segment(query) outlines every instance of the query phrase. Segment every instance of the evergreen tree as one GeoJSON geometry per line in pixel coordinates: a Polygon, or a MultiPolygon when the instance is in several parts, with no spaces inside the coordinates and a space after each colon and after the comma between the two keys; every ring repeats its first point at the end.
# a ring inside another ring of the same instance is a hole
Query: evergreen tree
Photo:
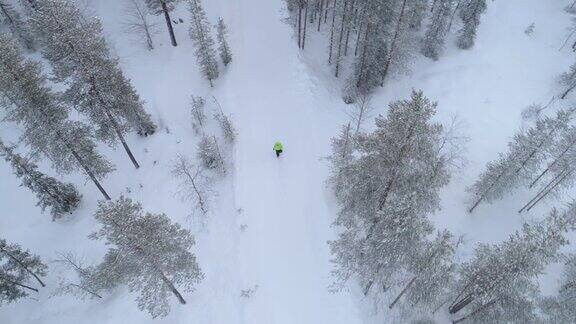
{"type": "Polygon", "coordinates": [[[520,185],[530,181],[535,176],[549,156],[550,149],[557,141],[559,137],[567,128],[569,122],[573,116],[573,110],[560,110],[554,118],[546,117],[537,121],[535,126],[523,132],[516,134],[509,146],[508,152],[500,155],[499,159],[488,164],[486,170],[481,174],[479,180],[467,190],[472,195],[472,205],[468,211],[472,212],[482,201],[490,202],[499,199],[520,185]]]}
{"type": "Polygon", "coordinates": [[[422,242],[421,246],[416,250],[417,253],[415,257],[410,259],[407,268],[409,275],[409,280],[389,307],[391,308],[405,295],[411,305],[417,305],[427,308],[431,310],[440,301],[448,296],[450,287],[453,281],[454,277],[455,264],[453,258],[455,251],[456,243],[452,242],[452,234],[445,230],[437,233],[435,239],[430,241],[426,240],[422,242]]]}
{"type": "Polygon", "coordinates": [[[67,0],[47,0],[36,4],[31,20],[32,27],[44,49],[43,55],[51,63],[56,80],[71,84],[65,94],[65,99],[80,112],[88,116],[93,125],[97,127],[96,136],[111,145],[121,142],[135,167],[139,167],[123,136],[131,128],[135,128],[141,136],[146,136],[154,133],[156,127],[152,122],[149,115],[144,111],[141,100],[128,80],[124,76],[116,60],[111,57],[108,47],[102,35],[102,27],[99,20],[95,18],[86,19],[78,8],[67,0]]]}
{"type": "Polygon", "coordinates": [[[457,43],[458,47],[462,49],[468,49],[473,47],[476,36],[477,29],[480,24],[480,16],[487,10],[486,0],[464,0],[460,7],[459,16],[462,21],[463,25],[459,32],[457,43]]]}
{"type": "Polygon", "coordinates": [[[37,205],[41,207],[43,211],[48,207],[50,207],[51,214],[54,220],[60,218],[66,213],[72,213],[78,206],[81,196],[73,185],[69,183],[63,183],[38,171],[36,164],[23,158],[14,152],[13,147],[8,147],[0,140],[0,157],[3,157],[12,167],[16,176],[22,179],[22,185],[26,187],[36,194],[38,201],[37,205]]]}
{"type": "Polygon", "coordinates": [[[168,30],[171,40],[172,45],[176,47],[177,43],[174,32],[170,16],[170,12],[174,9],[175,5],[180,1],[178,0],[145,0],[146,3],[149,9],[153,14],[158,15],[162,14],[164,15],[168,30]]]}
{"type": "Polygon", "coordinates": [[[192,96],[191,99],[191,107],[192,125],[194,130],[197,135],[203,132],[204,127],[206,123],[206,117],[204,109],[205,105],[205,99],[199,96],[198,97],[192,96]]]}
{"type": "Polygon", "coordinates": [[[22,18],[19,12],[9,3],[5,0],[0,0],[0,32],[4,29],[6,29],[12,34],[14,38],[18,40],[22,46],[31,51],[35,50],[35,46],[33,38],[28,28],[26,22],[22,18]]]}
{"type": "MultiPolygon", "coordinates": [[[[438,148],[441,144],[444,127],[430,121],[436,110],[436,104],[431,102],[420,92],[413,92],[411,99],[391,103],[387,117],[376,117],[376,130],[369,134],[360,134],[350,140],[349,129],[344,131],[342,138],[334,142],[335,149],[331,158],[332,164],[331,183],[336,183],[335,192],[340,208],[335,225],[344,227],[337,240],[330,242],[334,262],[337,268],[333,271],[338,285],[352,276],[358,277],[367,294],[375,284],[382,288],[388,288],[393,282],[394,277],[416,257],[417,247],[421,246],[423,239],[434,230],[426,215],[439,208],[439,189],[449,181],[447,165],[437,163],[441,158],[438,148]]],[[[373,289],[379,292],[383,289],[373,289]]]]}
{"type": "Polygon", "coordinates": [[[565,268],[560,283],[560,287],[557,295],[544,298],[541,303],[541,308],[547,316],[547,323],[559,324],[572,322],[576,317],[576,255],[571,255],[565,265],[565,268]]]}
{"type": "Polygon", "coordinates": [[[436,0],[437,3],[432,14],[421,48],[421,51],[424,56],[437,60],[444,49],[444,40],[448,30],[449,20],[451,16],[453,0],[436,0]]]}
{"type": "Polygon", "coordinates": [[[522,230],[512,234],[508,240],[496,245],[480,244],[476,249],[474,257],[460,266],[459,277],[455,285],[454,299],[449,308],[450,314],[456,314],[464,310],[468,313],[453,322],[455,323],[465,320],[477,323],[518,322],[522,323],[535,322],[535,303],[539,294],[538,287],[534,281],[537,276],[541,275],[548,264],[559,261],[559,249],[568,244],[565,234],[576,229],[576,204],[573,203],[565,212],[553,210],[545,220],[539,223],[531,224],[524,224],[522,230]]]}
{"type": "Polygon", "coordinates": [[[32,254],[27,250],[22,249],[19,245],[13,244],[9,244],[4,240],[0,238],[0,305],[12,302],[29,295],[30,291],[38,292],[38,289],[31,286],[28,282],[34,280],[44,288],[45,285],[41,278],[46,276],[47,266],[41,261],[39,257],[32,254]]]}
{"type": "Polygon", "coordinates": [[[565,89],[561,95],[561,99],[565,99],[571,91],[575,88],[576,88],[576,63],[572,65],[571,64],[569,71],[564,73],[560,76],[560,85],[565,89]]]}
{"type": "Polygon", "coordinates": [[[225,66],[229,64],[232,60],[232,55],[228,43],[227,39],[228,33],[228,29],[224,22],[222,18],[219,18],[218,23],[216,27],[217,31],[218,46],[220,57],[225,66]]]}
{"type": "Polygon", "coordinates": [[[191,17],[190,36],[194,44],[196,57],[202,73],[213,87],[213,80],[217,79],[219,75],[218,67],[216,59],[216,53],[214,49],[214,41],[210,33],[210,27],[204,11],[199,0],[188,0],[191,17]]]}
{"type": "Polygon", "coordinates": [[[198,145],[198,150],[197,154],[199,159],[204,167],[210,169],[216,170],[220,173],[225,173],[226,171],[224,162],[218,142],[215,136],[203,135],[198,145]]]}
{"type": "Polygon", "coordinates": [[[14,43],[4,36],[0,35],[0,90],[0,107],[5,108],[7,120],[15,122],[23,126],[24,132],[22,140],[30,147],[33,157],[44,155],[52,162],[52,166],[60,173],[69,173],[79,168],[83,169],[89,178],[94,182],[105,198],[110,198],[98,181],[114,170],[111,164],[98,154],[89,128],[82,123],[68,120],[68,108],[60,101],[58,96],[51,92],[46,85],[46,78],[42,75],[40,65],[32,61],[25,60],[21,52],[14,43]]]}
{"type": "Polygon", "coordinates": [[[195,286],[203,277],[194,255],[189,250],[195,243],[192,234],[178,224],[172,223],[165,214],[144,213],[140,204],[132,202],[129,198],[121,198],[111,203],[100,202],[95,218],[102,226],[100,230],[90,235],[90,239],[105,240],[110,247],[104,258],[103,262],[93,269],[92,278],[96,292],[100,290],[108,290],[120,285],[127,285],[130,291],[138,292],[137,302],[140,309],[146,310],[154,317],[162,317],[167,315],[170,309],[168,296],[171,292],[182,305],[186,303],[178,288],[187,291],[193,291],[195,286]]]}

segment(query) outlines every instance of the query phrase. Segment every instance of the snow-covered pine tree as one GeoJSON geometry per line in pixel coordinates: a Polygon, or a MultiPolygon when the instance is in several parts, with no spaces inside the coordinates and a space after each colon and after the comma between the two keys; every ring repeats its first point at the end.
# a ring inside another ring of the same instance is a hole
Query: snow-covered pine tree
{"type": "MultiPolygon", "coordinates": [[[[375,284],[384,289],[392,284],[393,277],[415,257],[414,251],[421,243],[423,239],[434,230],[426,215],[439,208],[439,189],[447,183],[449,177],[447,167],[436,163],[440,158],[438,147],[442,140],[443,126],[430,121],[436,110],[436,104],[431,102],[420,92],[413,92],[410,99],[391,103],[387,117],[376,117],[376,129],[373,133],[356,135],[350,152],[345,145],[347,136],[339,141],[338,147],[343,148],[332,155],[332,182],[340,183],[335,192],[340,208],[335,225],[344,227],[338,238],[330,243],[336,268],[333,272],[338,285],[352,276],[358,277],[367,294],[375,284]],[[344,158],[333,156],[343,153],[344,158]]],[[[373,289],[379,293],[383,289],[373,289]]]]}
{"type": "Polygon", "coordinates": [[[192,125],[194,130],[197,135],[202,133],[206,123],[205,106],[205,101],[203,97],[197,96],[198,97],[192,96],[191,99],[191,107],[192,125]]]}
{"type": "Polygon", "coordinates": [[[35,50],[35,45],[34,40],[29,30],[26,22],[22,18],[20,14],[14,7],[14,6],[5,0],[0,0],[0,32],[6,29],[11,33],[13,37],[19,41],[22,46],[31,51],[35,50]]]}
{"type": "Polygon", "coordinates": [[[437,60],[444,49],[444,43],[445,37],[448,31],[449,20],[452,12],[453,0],[437,0],[429,22],[421,48],[421,51],[424,56],[437,60]]]}
{"type": "Polygon", "coordinates": [[[454,321],[454,324],[465,320],[477,323],[493,323],[516,322],[524,323],[535,322],[535,308],[539,293],[538,287],[535,281],[536,277],[542,274],[548,264],[559,261],[560,257],[559,249],[568,244],[565,234],[576,229],[576,203],[572,203],[566,211],[552,210],[550,214],[541,222],[533,224],[524,224],[522,230],[512,234],[508,240],[498,244],[481,244],[477,247],[473,258],[460,266],[459,277],[455,285],[454,298],[449,308],[450,314],[457,314],[463,310],[467,313],[454,321]]]}
{"type": "Polygon", "coordinates": [[[217,140],[215,136],[209,136],[204,134],[201,139],[198,145],[198,150],[197,155],[203,166],[206,168],[215,170],[222,174],[226,172],[225,164],[220,147],[217,140]]]}
{"type": "Polygon", "coordinates": [[[189,31],[190,36],[194,44],[196,57],[202,73],[209,82],[212,88],[213,84],[213,80],[217,79],[219,75],[218,66],[216,59],[216,52],[214,48],[214,41],[211,35],[210,28],[206,15],[202,7],[200,0],[188,0],[189,6],[189,11],[191,15],[191,25],[189,31]]]}
{"type": "Polygon", "coordinates": [[[429,0],[418,0],[413,3],[413,7],[410,11],[410,19],[409,24],[410,28],[417,31],[421,31],[422,24],[426,16],[427,11],[429,7],[429,0]]]}
{"type": "Polygon", "coordinates": [[[179,290],[187,291],[193,291],[195,286],[203,277],[195,256],[189,250],[195,243],[192,234],[178,224],[173,222],[164,214],[144,213],[140,204],[134,202],[127,198],[121,197],[117,201],[109,203],[101,202],[95,214],[95,218],[102,226],[100,230],[90,235],[90,239],[105,240],[110,247],[104,258],[103,262],[95,267],[92,276],[98,290],[108,290],[120,285],[126,285],[131,291],[138,292],[137,302],[140,309],[148,311],[154,318],[166,316],[169,312],[170,308],[168,297],[170,293],[174,295],[182,305],[186,303],[179,290]]]}
{"type": "Polygon", "coordinates": [[[145,0],[146,3],[149,9],[153,14],[158,15],[162,14],[164,15],[170,37],[172,45],[176,47],[177,43],[171,20],[170,13],[174,9],[175,5],[181,0],[145,0]]]}
{"type": "Polygon", "coordinates": [[[389,23],[392,19],[392,3],[388,2],[379,3],[376,1],[370,1],[365,4],[364,27],[360,31],[357,41],[356,49],[357,54],[353,65],[353,70],[344,95],[344,100],[348,103],[353,102],[358,95],[364,95],[383,83],[384,68],[384,63],[388,54],[389,48],[387,41],[387,29],[382,26],[386,23],[389,23]]]}
{"type": "Polygon", "coordinates": [[[143,104],[130,82],[123,74],[116,59],[112,58],[108,47],[102,35],[102,27],[98,18],[85,18],[81,11],[69,0],[47,0],[35,4],[35,9],[30,20],[31,26],[43,48],[43,55],[51,63],[56,80],[71,84],[65,93],[65,99],[80,112],[86,115],[97,129],[96,134],[98,138],[112,146],[120,141],[135,167],[139,167],[124,138],[127,131],[132,127],[142,136],[153,134],[156,128],[149,115],[144,111],[143,104]]]}
{"type": "Polygon", "coordinates": [[[38,292],[38,289],[31,286],[28,282],[33,280],[37,282],[40,286],[45,287],[45,285],[41,278],[46,276],[47,266],[42,262],[38,256],[32,254],[27,250],[22,249],[18,244],[9,244],[4,240],[0,238],[0,306],[4,303],[9,303],[28,296],[31,291],[38,292]]]}
{"type": "Polygon", "coordinates": [[[41,68],[38,63],[25,59],[17,46],[5,36],[0,35],[0,90],[0,107],[5,108],[7,120],[15,122],[23,126],[24,130],[22,137],[23,142],[29,146],[34,157],[44,155],[52,162],[52,166],[60,173],[69,173],[78,169],[82,169],[98,188],[105,198],[110,198],[98,181],[114,170],[111,164],[98,153],[89,128],[80,122],[68,120],[68,108],[60,101],[58,96],[50,91],[46,84],[46,78],[41,72],[41,68]]]}
{"type": "Polygon", "coordinates": [[[545,322],[557,324],[568,323],[572,322],[576,317],[576,255],[571,255],[565,265],[565,268],[560,283],[559,289],[557,295],[544,298],[541,303],[541,308],[547,317],[545,322]]]}
{"type": "Polygon", "coordinates": [[[416,257],[410,259],[407,268],[409,275],[408,281],[397,296],[389,306],[391,309],[404,295],[411,305],[417,305],[432,310],[439,302],[447,297],[449,293],[449,289],[454,279],[455,264],[453,259],[457,242],[454,242],[452,234],[446,230],[438,232],[434,240],[424,240],[421,245],[417,250],[416,257]]]}
{"type": "Polygon", "coordinates": [[[354,71],[345,90],[345,102],[352,102],[357,94],[365,94],[378,86],[383,86],[386,78],[391,74],[401,74],[409,71],[409,66],[416,49],[417,30],[412,27],[413,23],[412,18],[419,15],[422,8],[421,0],[372,0],[365,3],[362,17],[365,27],[359,29],[363,32],[358,35],[358,51],[354,64],[354,71]]]}
{"type": "Polygon", "coordinates": [[[229,64],[232,60],[232,53],[231,53],[227,38],[228,36],[228,29],[224,22],[223,18],[220,17],[216,26],[217,30],[217,34],[219,54],[222,61],[225,66],[229,64]]]}
{"type": "Polygon", "coordinates": [[[576,88],[576,63],[574,63],[574,64],[570,66],[569,71],[562,74],[561,73],[560,80],[559,79],[560,84],[564,89],[560,97],[561,99],[565,99],[571,91],[575,88],[576,88]]]}
{"type": "Polygon", "coordinates": [[[464,0],[464,2],[460,4],[459,16],[463,24],[458,33],[457,46],[462,49],[468,49],[473,47],[475,40],[478,26],[480,25],[480,17],[487,10],[486,0],[464,0]]]}
{"type": "Polygon", "coordinates": [[[500,155],[497,161],[491,162],[473,185],[467,189],[471,196],[472,205],[469,209],[470,213],[483,201],[489,203],[502,197],[524,183],[530,182],[538,173],[549,156],[550,150],[555,144],[562,133],[567,129],[568,125],[574,114],[574,110],[560,110],[555,117],[545,117],[537,121],[534,127],[515,135],[513,141],[509,144],[508,152],[500,155]]]}
{"type": "Polygon", "coordinates": [[[223,138],[227,144],[232,144],[235,142],[237,134],[232,122],[228,116],[224,114],[222,107],[216,97],[213,97],[213,99],[218,108],[215,113],[213,117],[218,123],[221,129],[223,138]]]}
{"type": "Polygon", "coordinates": [[[12,167],[16,176],[21,179],[22,185],[31,190],[36,196],[38,200],[37,204],[43,211],[49,206],[53,220],[60,218],[67,213],[72,213],[78,206],[81,196],[74,186],[69,183],[63,183],[53,178],[48,176],[37,170],[37,165],[14,152],[14,148],[6,146],[0,139],[0,157],[4,158],[12,167]]]}

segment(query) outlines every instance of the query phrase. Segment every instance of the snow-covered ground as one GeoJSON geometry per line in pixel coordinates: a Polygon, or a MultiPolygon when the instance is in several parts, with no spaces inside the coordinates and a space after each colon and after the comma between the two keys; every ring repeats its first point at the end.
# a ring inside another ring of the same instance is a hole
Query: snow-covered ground
{"type": "MultiPolygon", "coordinates": [[[[174,323],[317,324],[382,322],[352,289],[336,293],[329,292],[331,263],[326,241],[335,236],[331,225],[336,209],[325,184],[330,139],[347,120],[346,109],[339,96],[339,83],[328,77],[324,61],[317,52],[325,49],[311,45],[307,53],[299,53],[290,27],[281,21],[286,15],[282,0],[219,0],[203,1],[211,21],[222,15],[229,26],[234,59],[211,90],[200,75],[187,34],[188,15],[183,4],[173,16],[186,22],[175,26],[180,46],[172,48],[159,16],[160,32],[155,38],[158,46],[152,53],[129,41],[130,37],[121,31],[124,18],[122,0],[84,0],[88,8],[102,18],[107,38],[161,130],[151,138],[141,139],[134,135],[128,138],[143,168],[134,170],[122,151],[102,148],[119,170],[103,182],[114,198],[123,194],[141,202],[148,211],[163,212],[193,231],[198,239],[194,251],[206,276],[196,292],[185,294],[187,305],[174,304],[171,314],[156,321],[137,309],[132,296],[123,289],[101,300],[80,301],[72,297],[49,297],[58,280],[58,265],[52,264],[47,287],[36,297],[0,308],[0,323],[174,323]],[[193,159],[196,142],[190,122],[188,99],[191,95],[216,96],[235,123],[240,137],[232,155],[235,165],[226,179],[215,183],[211,211],[202,227],[191,206],[177,196],[177,180],[170,175],[170,162],[179,152],[193,159]],[[278,160],[271,150],[274,141],[282,140],[286,152],[278,160]],[[249,298],[240,296],[242,290],[255,289],[249,298]]],[[[531,103],[547,103],[558,91],[554,79],[573,62],[570,50],[558,51],[564,40],[570,17],[562,9],[569,1],[509,0],[491,2],[480,26],[475,48],[460,52],[451,45],[437,63],[418,57],[411,75],[390,81],[372,99],[378,113],[385,113],[388,102],[408,96],[412,88],[423,89],[426,95],[438,101],[438,118],[446,122],[455,114],[461,120],[463,133],[469,137],[466,166],[443,192],[443,209],[433,216],[437,225],[467,236],[467,243],[459,257],[465,258],[476,242],[496,242],[504,239],[526,220],[540,217],[552,204],[546,204],[526,215],[515,212],[530,195],[522,192],[494,204],[480,206],[472,216],[466,212],[464,188],[473,182],[487,162],[497,157],[516,130],[523,126],[520,111],[531,103]],[[523,32],[533,22],[536,30],[530,37],[523,32]]],[[[97,263],[106,250],[101,243],[88,240],[86,236],[98,227],[92,217],[100,193],[80,175],[62,177],[77,184],[84,196],[83,205],[68,221],[53,223],[35,207],[34,197],[19,184],[6,163],[0,163],[0,236],[23,245],[49,261],[57,258],[56,252],[71,251],[83,256],[87,263],[97,263]]],[[[0,137],[14,141],[19,131],[17,126],[2,124],[0,137]]],[[[558,273],[552,272],[545,281],[544,290],[551,288],[558,273]]],[[[40,165],[43,171],[54,174],[45,163],[40,165]]]]}

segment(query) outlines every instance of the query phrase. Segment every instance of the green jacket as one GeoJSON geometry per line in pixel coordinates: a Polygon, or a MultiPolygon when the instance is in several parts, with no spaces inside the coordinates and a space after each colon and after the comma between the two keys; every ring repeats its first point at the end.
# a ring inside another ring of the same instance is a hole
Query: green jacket
{"type": "Polygon", "coordinates": [[[274,145],[273,150],[275,151],[279,151],[283,150],[283,146],[280,142],[276,142],[274,145]]]}

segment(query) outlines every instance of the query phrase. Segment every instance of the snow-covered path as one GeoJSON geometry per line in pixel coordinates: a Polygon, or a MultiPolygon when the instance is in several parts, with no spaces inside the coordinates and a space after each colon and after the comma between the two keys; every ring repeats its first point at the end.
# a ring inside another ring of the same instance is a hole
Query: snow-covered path
{"type": "Polygon", "coordinates": [[[297,47],[292,38],[290,27],[282,22],[282,1],[246,0],[237,2],[235,10],[236,14],[233,28],[236,52],[234,66],[227,80],[227,105],[233,108],[240,137],[235,156],[236,170],[235,184],[237,207],[243,210],[239,222],[248,226],[240,244],[240,269],[246,288],[258,285],[257,291],[246,303],[242,313],[243,323],[255,324],[292,323],[344,323],[351,324],[359,322],[351,297],[344,293],[334,294],[328,291],[330,280],[329,251],[326,242],[329,238],[331,218],[324,196],[325,165],[320,159],[329,149],[329,139],[335,128],[326,118],[329,113],[317,105],[315,86],[298,57],[297,47]],[[278,160],[271,149],[276,140],[283,141],[285,154],[278,160]]]}

